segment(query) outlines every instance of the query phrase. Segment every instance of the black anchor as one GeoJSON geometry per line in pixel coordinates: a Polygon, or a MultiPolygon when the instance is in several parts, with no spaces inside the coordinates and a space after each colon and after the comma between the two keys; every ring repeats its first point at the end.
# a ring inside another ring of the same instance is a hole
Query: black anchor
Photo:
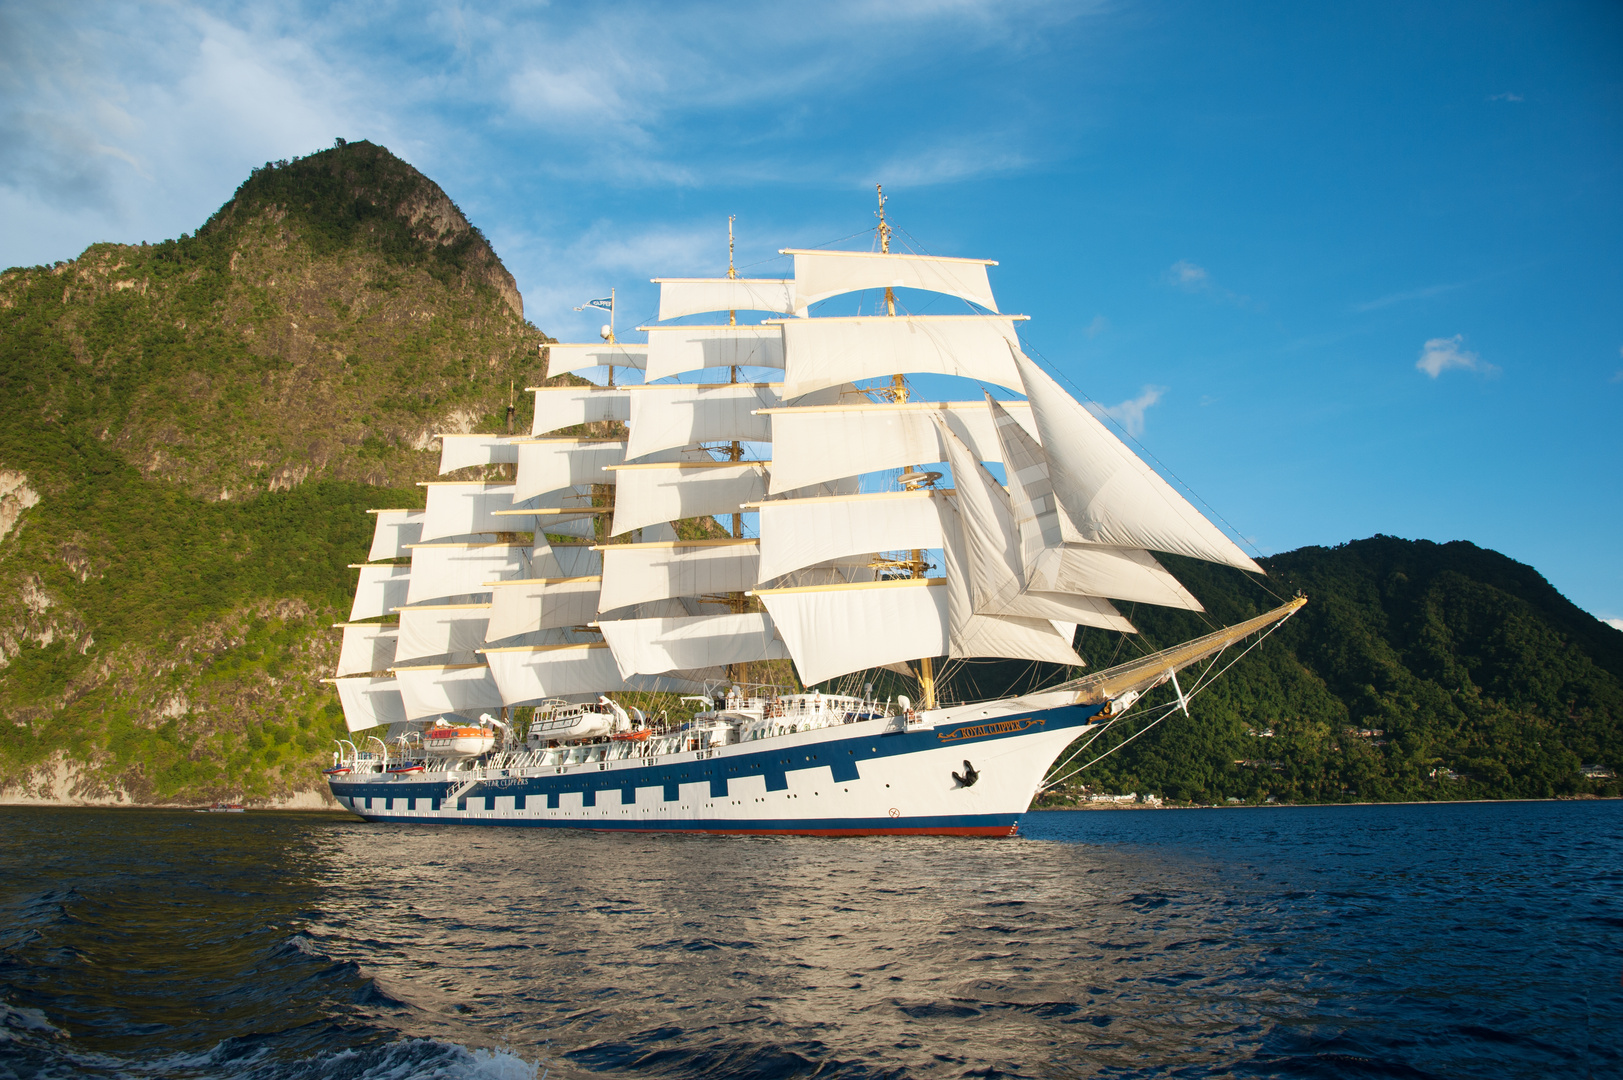
{"type": "Polygon", "coordinates": [[[977,781],[980,775],[967,758],[963,763],[964,767],[964,774],[960,775],[956,772],[950,773],[960,787],[972,787],[977,781]]]}

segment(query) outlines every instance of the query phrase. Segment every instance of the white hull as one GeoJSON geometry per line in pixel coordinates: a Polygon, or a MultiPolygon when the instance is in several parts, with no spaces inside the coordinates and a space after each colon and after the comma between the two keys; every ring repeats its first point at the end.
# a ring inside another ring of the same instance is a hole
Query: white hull
{"type": "Polygon", "coordinates": [[[359,772],[329,779],[335,797],[360,816],[375,821],[744,833],[1009,835],[1014,832],[1055,757],[1087,728],[1099,707],[1068,705],[1073,695],[1060,693],[933,711],[908,724],[894,717],[864,720],[705,749],[558,765],[539,765],[537,754],[507,754],[467,767],[397,776],[359,772]],[[965,760],[973,763],[973,782],[966,786],[965,760]]]}

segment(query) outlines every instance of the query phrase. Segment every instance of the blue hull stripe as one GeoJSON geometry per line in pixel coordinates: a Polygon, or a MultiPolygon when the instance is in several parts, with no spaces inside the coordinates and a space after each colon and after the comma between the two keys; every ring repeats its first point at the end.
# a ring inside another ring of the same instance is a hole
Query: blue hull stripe
{"type": "MultiPolygon", "coordinates": [[[[593,770],[587,762],[570,767],[569,773],[548,772],[542,775],[493,777],[479,781],[456,798],[457,811],[493,811],[497,796],[513,796],[518,809],[534,798],[536,807],[558,810],[563,794],[581,795],[583,807],[598,807],[598,793],[607,793],[606,805],[635,805],[639,788],[662,788],[662,802],[680,802],[682,783],[708,782],[710,799],[727,798],[730,780],[761,775],[767,792],[788,790],[788,772],[828,767],[835,782],[856,782],[863,762],[918,753],[948,745],[978,745],[1037,732],[1081,727],[1092,721],[1100,706],[1066,706],[1057,708],[912,732],[875,733],[797,747],[776,747],[748,753],[731,752],[724,757],[688,758],[690,752],[671,755],[661,765],[622,764],[614,768],[593,770]]],[[[373,820],[368,811],[390,807],[408,812],[439,807],[452,781],[412,777],[385,782],[328,777],[333,795],[348,800],[355,813],[373,820]]],[[[695,821],[642,823],[525,821],[505,817],[498,819],[458,819],[476,823],[653,830],[703,830],[711,827],[695,821]]],[[[720,821],[713,827],[730,831],[782,831],[772,826],[720,821]]],[[[392,815],[378,820],[442,822],[446,819],[392,815]]],[[[834,823],[816,826],[799,823],[792,830],[841,827],[834,823]]],[[[906,828],[888,820],[879,824],[906,828]]]]}
{"type": "Polygon", "coordinates": [[[946,816],[798,819],[690,819],[662,822],[655,821],[625,822],[584,818],[576,820],[541,820],[500,817],[455,819],[394,815],[380,817],[360,812],[369,821],[434,825],[485,825],[489,826],[605,830],[632,832],[706,832],[748,834],[812,834],[829,835],[862,833],[969,832],[1013,834],[1021,817],[1017,814],[961,815],[946,816]]]}

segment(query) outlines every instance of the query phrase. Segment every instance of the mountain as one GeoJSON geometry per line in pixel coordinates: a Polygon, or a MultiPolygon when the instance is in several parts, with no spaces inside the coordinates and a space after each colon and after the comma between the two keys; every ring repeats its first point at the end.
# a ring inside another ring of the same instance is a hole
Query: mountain
{"type": "MultiPolygon", "coordinates": [[[[343,728],[332,692],[319,681],[336,660],[337,638],[329,626],[346,612],[355,563],[366,553],[373,507],[423,505],[415,484],[436,472],[436,431],[502,430],[511,391],[540,377],[537,346],[547,339],[523,318],[519,292],[491,246],[437,185],[380,146],[341,142],[328,151],[259,168],[195,234],[153,245],[95,244],[74,261],[0,273],[0,578],[0,788],[14,798],[30,793],[142,802],[240,797],[319,804],[325,796],[314,770],[343,728]]],[[[528,430],[530,403],[520,392],[518,430],[528,430]]]]}
{"type": "MultiPolygon", "coordinates": [[[[1308,547],[1262,560],[1276,594],[1307,593],[1310,604],[1193,701],[1190,715],[1175,714],[1134,741],[1120,745],[1137,728],[1128,722],[1101,739],[1081,762],[1121,746],[1075,780],[1098,791],[1151,793],[1181,801],[1367,801],[1623,794],[1617,779],[1584,776],[1583,766],[1602,765],[1623,774],[1623,634],[1573,605],[1532,568],[1467,542],[1435,543],[1378,536],[1332,548],[1308,547]]],[[[1167,556],[1168,565],[1202,601],[1212,623],[1233,623],[1278,602],[1236,571],[1167,556]]],[[[1208,624],[1193,613],[1142,607],[1130,615],[1143,632],[1138,648],[1159,648],[1208,630],[1208,624]]],[[[1083,655],[1108,664],[1117,642],[1091,630],[1081,640],[1083,655]]]]}
{"type": "MultiPolygon", "coordinates": [[[[523,319],[521,298],[496,253],[438,186],[380,146],[341,142],[328,151],[259,168],[194,235],[154,245],[94,245],[72,262],[0,272],[0,279],[0,646],[0,798],[325,805],[318,769],[344,727],[334,692],[320,680],[335,667],[338,634],[373,526],[368,508],[423,505],[416,482],[434,477],[438,431],[504,431],[511,391],[542,378],[536,347],[548,339],[523,319]]],[[[1579,611],[1530,568],[1467,543],[1435,544],[1377,537],[1333,548],[1307,548],[1265,559],[1274,593],[1308,592],[1310,604],[1179,713],[1131,741],[1138,709],[1092,748],[1114,751],[1077,779],[1100,791],[1149,792],[1184,801],[1326,801],[1621,793],[1616,781],[1581,775],[1586,764],[1623,771],[1623,634],[1579,611]]],[[[1205,615],[1145,607],[1127,612],[1143,633],[1129,640],[1087,631],[1078,645],[1094,669],[1253,615],[1278,600],[1236,570],[1164,557],[1207,607],[1205,615]]],[[[1063,674],[1022,663],[949,664],[948,695],[993,696],[1063,674]]],[[[529,430],[531,397],[518,394],[514,430],[529,430]]]]}

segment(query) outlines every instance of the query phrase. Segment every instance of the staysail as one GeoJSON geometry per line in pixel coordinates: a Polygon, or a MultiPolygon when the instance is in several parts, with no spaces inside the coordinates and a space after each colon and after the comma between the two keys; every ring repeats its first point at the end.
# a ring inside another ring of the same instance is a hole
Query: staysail
{"type": "Polygon", "coordinates": [[[1120,441],[1100,421],[1020,351],[1012,353],[1019,368],[1040,438],[1051,466],[1049,472],[1058,500],[1082,538],[1094,543],[1170,552],[1261,573],[1261,568],[1120,441]]]}

